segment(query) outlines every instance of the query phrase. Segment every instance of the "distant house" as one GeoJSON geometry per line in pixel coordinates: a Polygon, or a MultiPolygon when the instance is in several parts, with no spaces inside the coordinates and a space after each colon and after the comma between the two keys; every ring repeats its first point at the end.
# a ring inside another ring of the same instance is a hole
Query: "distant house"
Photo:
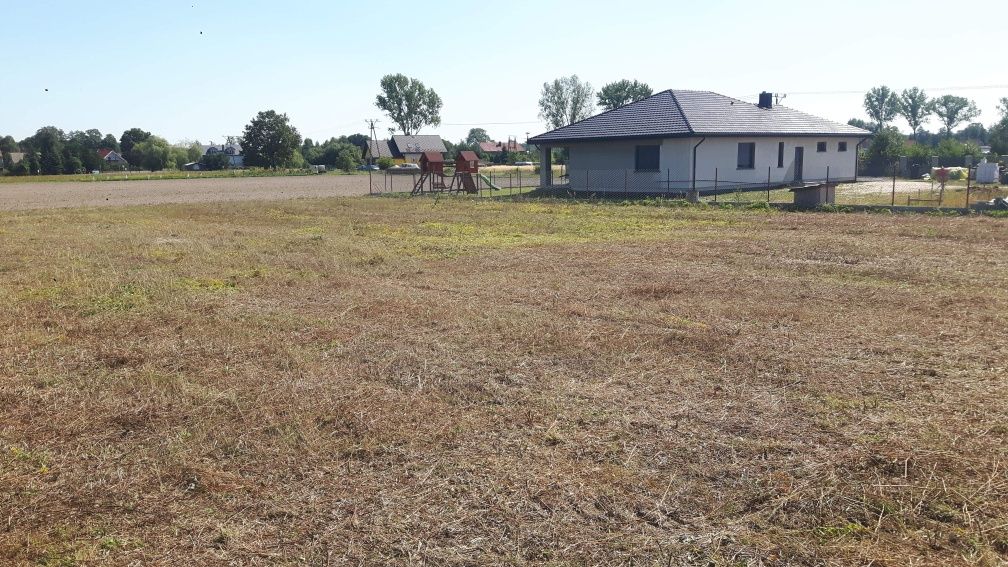
{"type": "Polygon", "coordinates": [[[111,149],[99,149],[98,152],[99,157],[103,159],[112,169],[125,169],[129,165],[126,159],[119,153],[111,149]]]}
{"type": "MultiPolygon", "coordinates": [[[[22,161],[23,161],[25,153],[21,152],[10,152],[11,162],[11,166],[16,165],[22,161]]],[[[4,162],[0,161],[0,170],[3,170],[4,166],[4,162]]]]}
{"type": "Polygon", "coordinates": [[[229,167],[234,168],[240,168],[244,167],[244,158],[241,146],[237,144],[224,144],[220,145],[211,145],[201,146],[203,151],[203,155],[212,155],[222,153],[228,156],[229,162],[229,167]]]}
{"type": "Polygon", "coordinates": [[[552,186],[551,148],[568,148],[567,172],[571,188],[590,191],[677,192],[707,192],[732,188],[742,189],[856,179],[857,147],[872,134],[866,130],[832,121],[774,104],[772,93],[761,93],[758,105],[708,91],[666,90],[647,98],[531,138],[528,143],[538,145],[541,155],[541,185],[552,186]]]}
{"type": "Polygon", "coordinates": [[[365,157],[369,162],[385,157],[392,158],[395,163],[418,163],[424,152],[435,152],[443,154],[448,151],[439,135],[415,135],[411,136],[399,135],[393,135],[391,139],[385,140],[369,140],[368,147],[365,157]]]}
{"type": "Polygon", "coordinates": [[[479,143],[479,149],[484,153],[490,155],[498,154],[502,152],[515,153],[522,153],[526,151],[526,147],[514,140],[510,140],[507,142],[491,141],[479,143]]]}

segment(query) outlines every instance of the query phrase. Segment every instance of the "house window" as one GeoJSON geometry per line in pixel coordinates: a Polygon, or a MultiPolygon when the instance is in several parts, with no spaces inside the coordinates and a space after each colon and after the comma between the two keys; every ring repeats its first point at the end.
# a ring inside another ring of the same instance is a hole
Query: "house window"
{"type": "Polygon", "coordinates": [[[784,142],[779,142],[778,146],[777,165],[778,168],[784,168],[784,142]]]}
{"type": "Polygon", "coordinates": [[[635,169],[638,171],[658,171],[660,167],[660,145],[642,145],[636,146],[635,159],[635,169]]]}
{"type": "Polygon", "coordinates": [[[841,152],[846,152],[847,150],[847,142],[845,141],[842,141],[838,142],[838,151],[841,152]]]}
{"type": "Polygon", "coordinates": [[[738,150],[737,169],[754,169],[755,165],[755,143],[738,143],[738,150]]]}
{"type": "Polygon", "coordinates": [[[822,153],[827,151],[827,142],[823,141],[824,142],[817,142],[817,152],[822,153]]]}

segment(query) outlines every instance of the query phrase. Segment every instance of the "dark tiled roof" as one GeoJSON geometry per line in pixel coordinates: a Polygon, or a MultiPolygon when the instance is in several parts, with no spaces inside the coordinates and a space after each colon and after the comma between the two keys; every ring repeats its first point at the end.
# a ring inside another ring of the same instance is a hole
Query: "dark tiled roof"
{"type": "Polygon", "coordinates": [[[440,136],[436,135],[415,135],[411,136],[399,135],[393,135],[392,142],[400,153],[421,153],[431,151],[445,153],[447,150],[440,136]]]}
{"type": "Polygon", "coordinates": [[[397,155],[391,147],[388,140],[368,140],[368,153],[367,157],[371,158],[388,157],[392,158],[401,157],[401,154],[397,155]]]}
{"type": "Polygon", "coordinates": [[[666,90],[650,97],[529,139],[531,143],[539,143],[641,138],[683,137],[697,135],[728,135],[751,136],[786,135],[869,136],[870,132],[855,127],[834,122],[782,106],[766,109],[750,103],[708,91],[666,90]]]}

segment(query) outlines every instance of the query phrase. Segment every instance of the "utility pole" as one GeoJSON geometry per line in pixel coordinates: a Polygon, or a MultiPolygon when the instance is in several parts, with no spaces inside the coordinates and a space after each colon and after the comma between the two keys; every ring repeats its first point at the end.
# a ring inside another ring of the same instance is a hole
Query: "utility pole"
{"type": "MultiPolygon", "coordinates": [[[[374,119],[369,119],[364,121],[369,124],[371,142],[369,149],[373,147],[378,158],[380,158],[380,147],[376,140],[375,124],[379,121],[374,119]]],[[[372,170],[373,161],[376,161],[374,155],[371,156],[372,163],[368,163],[369,183],[369,194],[373,193],[372,170]]]]}

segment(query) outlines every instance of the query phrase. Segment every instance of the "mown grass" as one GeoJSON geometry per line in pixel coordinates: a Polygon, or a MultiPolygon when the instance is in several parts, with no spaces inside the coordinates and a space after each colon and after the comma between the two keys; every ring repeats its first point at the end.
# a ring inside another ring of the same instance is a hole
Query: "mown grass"
{"type": "Polygon", "coordinates": [[[1008,403],[1004,394],[1008,285],[1008,224],[993,218],[778,213],[770,211],[552,201],[364,198],[0,213],[0,431],[0,562],[58,565],[295,563],[320,564],[997,564],[1008,559],[1008,403]]]}

